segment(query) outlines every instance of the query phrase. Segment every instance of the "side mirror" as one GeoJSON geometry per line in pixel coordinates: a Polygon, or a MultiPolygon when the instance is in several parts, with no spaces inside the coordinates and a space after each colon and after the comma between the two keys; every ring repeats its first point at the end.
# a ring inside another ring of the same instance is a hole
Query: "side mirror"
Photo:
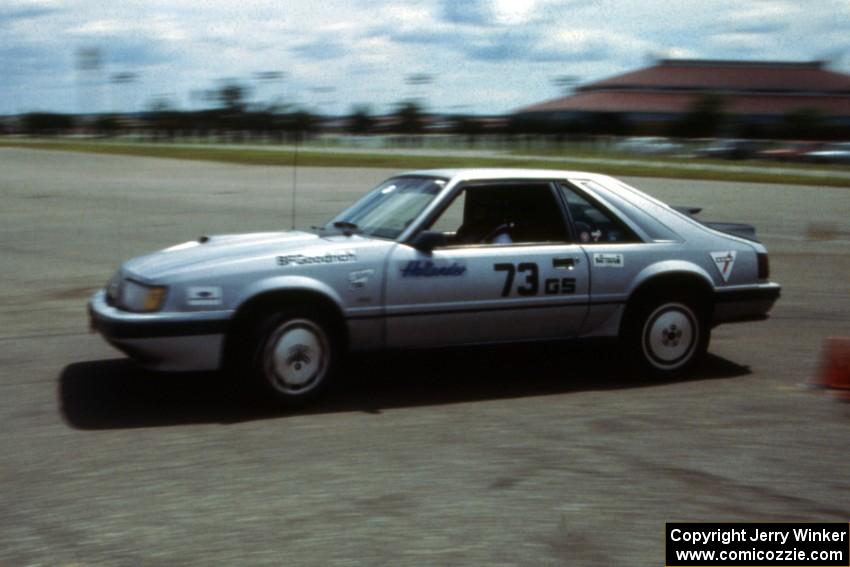
{"type": "Polygon", "coordinates": [[[422,252],[429,253],[435,248],[446,245],[447,241],[446,237],[442,232],[430,230],[423,230],[413,237],[410,243],[412,247],[422,252]]]}

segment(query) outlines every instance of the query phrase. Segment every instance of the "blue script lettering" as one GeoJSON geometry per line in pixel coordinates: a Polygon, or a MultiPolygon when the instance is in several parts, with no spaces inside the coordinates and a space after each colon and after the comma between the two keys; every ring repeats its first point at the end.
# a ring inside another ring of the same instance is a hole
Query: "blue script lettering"
{"type": "Polygon", "coordinates": [[[401,271],[403,277],[451,277],[462,276],[466,271],[466,267],[456,262],[446,265],[436,265],[431,261],[410,261],[401,271]]]}

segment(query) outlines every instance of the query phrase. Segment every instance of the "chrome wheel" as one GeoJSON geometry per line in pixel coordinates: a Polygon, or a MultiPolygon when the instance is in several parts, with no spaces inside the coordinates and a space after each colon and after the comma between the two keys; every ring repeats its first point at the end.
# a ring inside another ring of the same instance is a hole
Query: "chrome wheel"
{"type": "Polygon", "coordinates": [[[699,325],[695,314],[690,307],[681,303],[667,303],[659,306],[652,311],[646,319],[641,334],[641,344],[645,359],[653,366],[662,370],[674,370],[688,363],[693,356],[699,343],[700,337],[699,325]]]}
{"type": "Polygon", "coordinates": [[[305,319],[290,319],[279,324],[269,335],[262,352],[262,365],[264,377],[271,387],[282,394],[301,396],[316,388],[325,378],[329,370],[331,352],[328,336],[322,328],[312,321],[305,319]]]}

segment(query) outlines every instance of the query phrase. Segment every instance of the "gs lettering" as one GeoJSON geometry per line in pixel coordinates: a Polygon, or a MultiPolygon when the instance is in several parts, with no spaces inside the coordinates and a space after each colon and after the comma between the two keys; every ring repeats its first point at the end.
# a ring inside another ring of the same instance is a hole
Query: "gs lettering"
{"type": "Polygon", "coordinates": [[[576,285],[576,278],[550,278],[545,280],[544,285],[544,290],[546,295],[567,294],[571,294],[575,293],[576,285]]]}

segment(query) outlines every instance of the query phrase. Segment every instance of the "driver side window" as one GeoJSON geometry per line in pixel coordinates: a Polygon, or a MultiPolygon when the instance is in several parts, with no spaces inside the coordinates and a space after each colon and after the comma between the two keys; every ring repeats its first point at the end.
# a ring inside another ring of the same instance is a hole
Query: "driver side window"
{"type": "Polygon", "coordinates": [[[533,181],[493,184],[473,184],[463,189],[431,225],[430,229],[442,232],[446,237],[448,246],[528,244],[533,243],[564,242],[568,240],[566,227],[561,210],[552,187],[548,182],[533,181]]]}

